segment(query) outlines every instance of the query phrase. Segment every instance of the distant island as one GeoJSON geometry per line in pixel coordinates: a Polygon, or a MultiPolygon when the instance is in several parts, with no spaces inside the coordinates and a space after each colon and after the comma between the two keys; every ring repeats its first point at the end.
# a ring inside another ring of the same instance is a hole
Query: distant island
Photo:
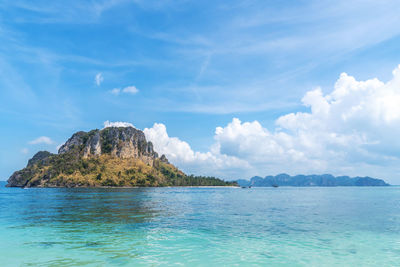
{"type": "Polygon", "coordinates": [[[41,151],[35,154],[28,162],[27,166],[21,170],[14,172],[8,180],[7,187],[139,187],[168,186],[237,186],[237,182],[229,182],[213,177],[187,175],[170,163],[164,154],[160,157],[154,150],[151,142],[147,142],[143,132],[133,127],[110,127],[100,130],[96,129],[89,132],[78,131],[63,145],[59,149],[57,155],[46,151],[41,151]]]}
{"type": "Polygon", "coordinates": [[[390,186],[386,182],[380,179],[373,178],[369,177],[358,177],[340,176],[336,177],[332,175],[328,174],[318,175],[301,175],[291,176],[287,174],[281,174],[274,176],[267,176],[264,178],[257,176],[253,177],[249,180],[241,179],[236,182],[241,186],[267,187],[286,186],[306,187],[315,186],[322,186],[326,187],[339,186],[390,186]]]}

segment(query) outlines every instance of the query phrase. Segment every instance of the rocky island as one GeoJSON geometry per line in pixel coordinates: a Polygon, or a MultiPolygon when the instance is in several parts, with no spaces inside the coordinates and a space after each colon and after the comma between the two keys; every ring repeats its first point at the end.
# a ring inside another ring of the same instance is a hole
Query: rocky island
{"type": "Polygon", "coordinates": [[[265,187],[284,186],[295,186],[299,187],[318,186],[328,187],[335,186],[390,186],[385,181],[380,179],[368,177],[358,177],[340,176],[336,177],[330,174],[316,175],[301,175],[291,176],[287,174],[281,174],[274,176],[267,176],[264,178],[257,176],[252,177],[250,180],[238,180],[237,183],[241,186],[265,187]]]}
{"type": "Polygon", "coordinates": [[[187,175],[169,162],[165,155],[160,156],[154,150],[151,142],[147,142],[143,132],[133,127],[110,127],[100,130],[96,129],[88,132],[81,131],[76,133],[63,145],[58,149],[58,155],[45,151],[41,151],[35,154],[28,162],[27,166],[21,170],[14,172],[7,182],[7,187],[126,187],[149,186],[230,186],[237,185],[236,182],[227,182],[217,178],[187,175]]]}

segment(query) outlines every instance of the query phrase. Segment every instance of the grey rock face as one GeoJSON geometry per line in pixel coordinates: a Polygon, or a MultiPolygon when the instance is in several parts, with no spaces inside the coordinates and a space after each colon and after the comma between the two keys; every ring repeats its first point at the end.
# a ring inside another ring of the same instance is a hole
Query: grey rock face
{"type": "Polygon", "coordinates": [[[71,137],[71,138],[67,140],[67,142],[60,147],[58,151],[58,154],[61,154],[69,152],[72,148],[81,146],[84,142],[84,136],[88,135],[87,134],[86,132],[81,131],[76,133],[71,137]]]}
{"type": "Polygon", "coordinates": [[[65,144],[61,146],[58,152],[60,154],[67,153],[73,151],[82,152],[84,158],[94,156],[98,156],[102,154],[109,154],[115,157],[124,158],[139,158],[149,165],[152,165],[155,158],[158,158],[158,154],[154,150],[151,142],[147,142],[144,133],[141,131],[132,127],[110,127],[100,130],[93,130],[87,133],[85,132],[76,132],[65,144]]]}
{"type": "Polygon", "coordinates": [[[101,154],[100,134],[100,132],[99,131],[95,131],[92,136],[91,134],[86,142],[84,150],[84,155],[82,155],[86,158],[91,155],[97,156],[101,154]]]}

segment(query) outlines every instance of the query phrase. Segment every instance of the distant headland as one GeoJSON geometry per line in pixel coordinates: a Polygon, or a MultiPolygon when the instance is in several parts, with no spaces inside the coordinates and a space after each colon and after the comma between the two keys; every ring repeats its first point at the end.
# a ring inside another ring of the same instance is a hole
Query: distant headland
{"type": "Polygon", "coordinates": [[[299,187],[322,186],[326,187],[339,186],[388,186],[390,185],[383,180],[369,177],[358,177],[340,176],[336,177],[330,174],[316,175],[301,175],[291,176],[287,174],[281,174],[274,176],[267,176],[264,178],[257,176],[253,177],[249,180],[240,179],[236,182],[241,186],[267,187],[282,186],[295,186],[299,187]]]}
{"type": "Polygon", "coordinates": [[[170,163],[165,155],[160,156],[154,150],[151,142],[147,142],[143,132],[133,127],[108,127],[101,130],[96,129],[88,132],[81,131],[74,134],[59,149],[57,155],[46,151],[41,151],[35,154],[28,162],[27,166],[21,170],[14,172],[8,180],[7,187],[101,187],[176,186],[237,186],[237,182],[227,182],[214,177],[208,177],[187,175],[170,163]]]}

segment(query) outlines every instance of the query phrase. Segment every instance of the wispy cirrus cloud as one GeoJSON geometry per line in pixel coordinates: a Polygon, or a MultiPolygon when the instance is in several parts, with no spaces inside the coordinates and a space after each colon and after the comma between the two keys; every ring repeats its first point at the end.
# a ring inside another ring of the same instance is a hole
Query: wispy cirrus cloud
{"type": "Polygon", "coordinates": [[[93,23],[98,23],[103,13],[119,5],[130,2],[126,0],[114,0],[108,1],[100,0],[96,0],[89,2],[74,2],[67,4],[56,1],[51,2],[40,0],[33,4],[28,1],[11,1],[7,4],[3,3],[3,7],[10,12],[16,9],[23,10],[27,13],[24,17],[18,17],[13,19],[20,23],[33,23],[50,24],[59,23],[57,24],[66,23],[72,24],[81,23],[79,24],[86,23],[86,24],[93,23]]]}

